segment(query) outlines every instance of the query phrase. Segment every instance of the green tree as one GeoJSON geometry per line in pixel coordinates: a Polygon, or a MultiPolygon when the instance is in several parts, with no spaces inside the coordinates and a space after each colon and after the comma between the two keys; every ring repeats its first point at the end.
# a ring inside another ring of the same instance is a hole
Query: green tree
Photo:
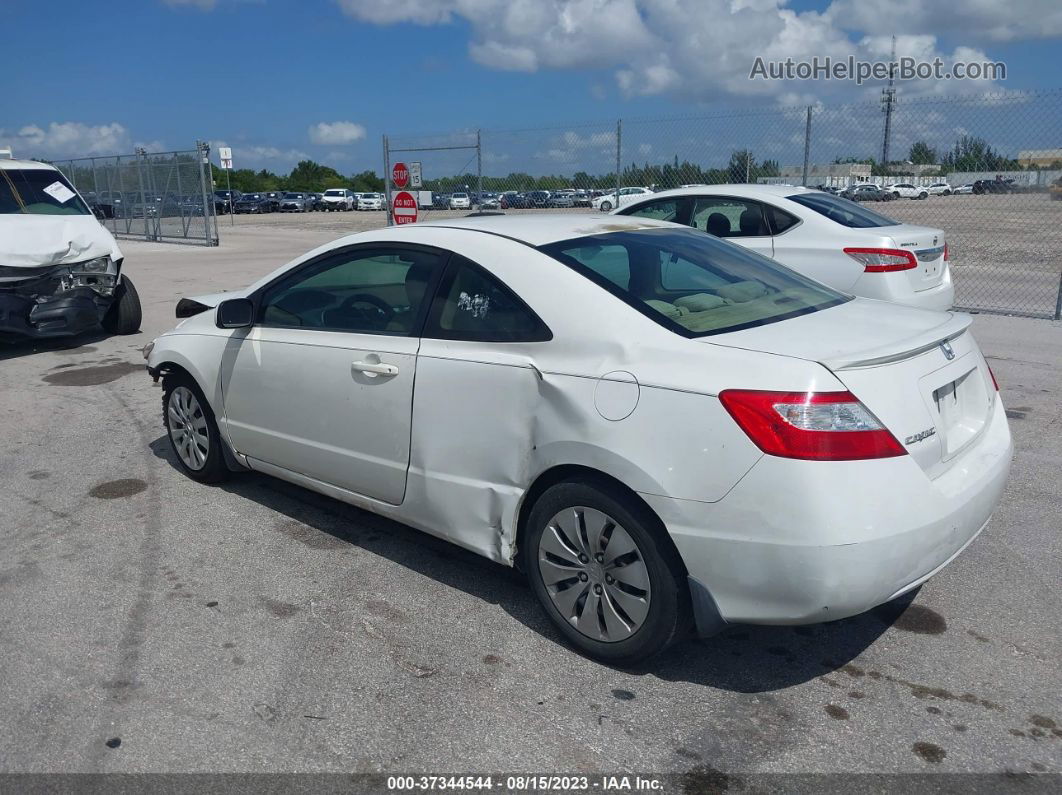
{"type": "Polygon", "coordinates": [[[912,164],[921,165],[935,164],[937,161],[937,152],[924,141],[917,141],[911,147],[909,152],[908,159],[912,164]]]}

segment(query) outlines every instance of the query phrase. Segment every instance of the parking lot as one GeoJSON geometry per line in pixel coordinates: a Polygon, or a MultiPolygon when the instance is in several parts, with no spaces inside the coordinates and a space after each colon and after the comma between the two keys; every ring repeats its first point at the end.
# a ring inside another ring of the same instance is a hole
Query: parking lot
{"type": "MultiPolygon", "coordinates": [[[[0,347],[0,472],[7,485],[0,498],[5,554],[1,565],[0,754],[6,771],[102,771],[591,772],[672,774],[686,791],[738,790],[766,772],[1062,772],[1062,591],[1062,492],[1057,461],[1062,457],[1062,323],[980,314],[973,328],[1000,382],[1018,452],[1004,500],[988,530],[955,562],[906,603],[833,624],[793,628],[732,627],[714,639],[683,644],[637,671],[607,668],[567,649],[541,613],[521,576],[433,538],[299,488],[251,473],[211,489],[180,474],[163,434],[159,390],[144,371],[139,348],[172,325],[177,298],[243,286],[296,255],[347,232],[383,224],[382,212],[249,216],[221,219],[219,249],[123,241],[127,268],[142,296],[145,317],[140,335],[0,347]]],[[[884,211],[906,220],[934,223],[960,202],[1035,200],[1045,230],[1057,209],[1041,197],[976,197],[892,203],[884,211]]],[[[947,227],[958,270],[986,258],[969,236],[978,223],[966,212],[962,227],[947,227]]],[[[1023,232],[1022,280],[1041,256],[1027,213],[1015,213],[1023,232]]]]}

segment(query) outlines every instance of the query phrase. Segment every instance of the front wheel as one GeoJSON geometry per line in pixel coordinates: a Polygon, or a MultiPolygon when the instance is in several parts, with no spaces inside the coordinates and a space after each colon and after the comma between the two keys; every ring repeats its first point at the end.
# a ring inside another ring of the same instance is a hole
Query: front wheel
{"type": "Polygon", "coordinates": [[[126,335],[135,333],[139,331],[142,319],[142,308],[138,294],[131,280],[124,275],[115,289],[115,294],[111,305],[101,321],[102,326],[108,333],[126,335]]]}
{"type": "Polygon", "coordinates": [[[171,446],[182,470],[192,479],[205,483],[217,483],[227,479],[230,473],[225,463],[220,436],[213,412],[195,381],[185,373],[172,373],[165,376],[163,383],[163,407],[164,423],[171,446]]]}
{"type": "Polygon", "coordinates": [[[614,208],[611,202],[606,201],[601,203],[600,208],[602,211],[607,212],[611,211],[614,208]]]}
{"type": "Polygon", "coordinates": [[[690,612],[686,573],[680,557],[663,527],[643,506],[605,482],[571,482],[555,485],[542,494],[531,511],[520,549],[532,588],[553,624],[570,643],[586,655],[606,663],[629,665],[645,659],[665,649],[687,628],[690,612]]]}

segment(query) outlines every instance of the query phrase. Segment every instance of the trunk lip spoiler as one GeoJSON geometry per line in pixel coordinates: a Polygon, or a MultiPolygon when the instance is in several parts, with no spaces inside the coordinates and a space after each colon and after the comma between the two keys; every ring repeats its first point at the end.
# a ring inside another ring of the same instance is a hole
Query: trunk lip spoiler
{"type": "Polygon", "coordinates": [[[909,359],[931,350],[964,334],[972,323],[973,317],[964,313],[949,313],[950,317],[944,323],[887,346],[824,359],[819,362],[832,371],[839,371],[875,367],[909,359]]]}

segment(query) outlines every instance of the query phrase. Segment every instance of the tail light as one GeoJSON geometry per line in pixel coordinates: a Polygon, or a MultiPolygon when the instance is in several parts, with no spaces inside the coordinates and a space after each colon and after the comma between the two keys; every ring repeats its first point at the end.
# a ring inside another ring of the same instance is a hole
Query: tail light
{"type": "Polygon", "coordinates": [[[949,251],[948,244],[946,243],[944,244],[943,259],[945,261],[949,261],[949,251]]]}
{"type": "Polygon", "coordinates": [[[900,249],[848,247],[843,249],[844,253],[851,257],[864,266],[864,271],[870,273],[891,272],[908,270],[917,268],[917,260],[912,252],[900,249]]]}
{"type": "Polygon", "coordinates": [[[988,369],[994,387],[997,392],[999,391],[999,386],[997,380],[991,367],[986,362],[986,366],[988,369]]]}
{"type": "Polygon", "coordinates": [[[719,394],[719,400],[741,428],[764,453],[785,458],[832,461],[874,459],[905,455],[906,451],[899,442],[851,392],[784,392],[749,390],[726,390],[719,394]]]}

